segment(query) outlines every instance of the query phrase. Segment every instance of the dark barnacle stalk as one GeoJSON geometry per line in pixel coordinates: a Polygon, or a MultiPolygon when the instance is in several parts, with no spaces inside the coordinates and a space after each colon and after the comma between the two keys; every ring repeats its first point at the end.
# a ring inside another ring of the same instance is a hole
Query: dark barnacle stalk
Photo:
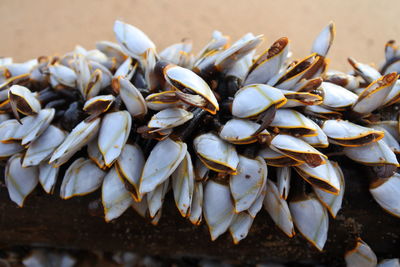
{"type": "Polygon", "coordinates": [[[195,132],[199,129],[203,128],[207,128],[207,125],[204,124],[204,117],[207,113],[206,111],[199,108],[196,108],[193,112],[193,117],[188,123],[188,124],[177,128],[175,133],[173,134],[175,135],[182,141],[186,142],[186,140],[188,140],[193,139],[195,132]]]}
{"type": "Polygon", "coordinates": [[[226,99],[230,97],[234,97],[234,95],[240,88],[242,83],[240,79],[238,77],[232,76],[220,75],[220,77],[218,81],[218,87],[214,90],[217,92],[221,99],[226,99]]]}

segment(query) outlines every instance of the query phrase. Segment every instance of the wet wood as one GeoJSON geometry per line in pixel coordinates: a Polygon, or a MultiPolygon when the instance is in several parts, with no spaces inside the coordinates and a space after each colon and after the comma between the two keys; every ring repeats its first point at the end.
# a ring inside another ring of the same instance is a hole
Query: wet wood
{"type": "Polygon", "coordinates": [[[157,255],[163,257],[202,257],[228,260],[233,263],[288,262],[343,264],[343,256],[346,250],[353,245],[355,238],[359,236],[368,243],[380,258],[400,257],[400,220],[384,212],[373,200],[368,191],[367,171],[356,164],[347,162],[343,168],[346,180],[346,188],[344,204],[336,219],[331,219],[328,240],[322,253],[309,245],[298,233],[292,240],[285,236],[274,224],[264,210],[256,218],[248,237],[238,245],[234,245],[229,234],[225,234],[214,242],[210,241],[208,230],[204,224],[199,227],[194,226],[180,216],[170,193],[167,198],[159,225],[155,227],[138,215],[131,209],[115,221],[106,224],[102,218],[89,215],[89,208],[100,196],[99,192],[85,197],[78,197],[68,200],[62,200],[56,195],[47,195],[38,187],[26,201],[24,208],[19,208],[9,200],[7,191],[3,183],[0,192],[0,247],[8,247],[18,245],[35,245],[108,251],[133,251],[148,255],[157,255]]]}

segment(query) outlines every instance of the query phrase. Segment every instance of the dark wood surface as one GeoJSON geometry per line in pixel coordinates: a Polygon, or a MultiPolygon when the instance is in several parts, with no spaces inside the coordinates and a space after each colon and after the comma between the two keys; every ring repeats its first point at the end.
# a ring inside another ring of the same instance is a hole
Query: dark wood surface
{"type": "Polygon", "coordinates": [[[88,205],[100,197],[99,192],[83,197],[78,197],[68,200],[62,200],[56,195],[47,195],[38,187],[26,200],[24,208],[19,208],[9,200],[8,193],[3,183],[0,189],[0,248],[21,245],[33,245],[108,251],[133,251],[148,255],[157,255],[163,257],[202,257],[228,260],[234,263],[286,262],[291,261],[307,263],[322,263],[339,265],[343,264],[343,257],[346,250],[351,248],[356,237],[360,237],[369,244],[380,258],[400,257],[400,220],[384,212],[373,200],[368,191],[368,181],[366,169],[352,163],[347,162],[343,168],[346,180],[346,189],[343,207],[335,220],[331,219],[328,239],[323,252],[319,252],[298,234],[292,239],[285,236],[274,224],[265,211],[261,211],[256,218],[248,237],[238,245],[234,245],[229,234],[225,234],[214,242],[210,241],[208,230],[204,223],[199,227],[193,226],[180,216],[174,205],[171,193],[167,196],[159,226],[154,226],[138,215],[131,209],[113,222],[107,223],[102,218],[89,215],[88,205]]]}

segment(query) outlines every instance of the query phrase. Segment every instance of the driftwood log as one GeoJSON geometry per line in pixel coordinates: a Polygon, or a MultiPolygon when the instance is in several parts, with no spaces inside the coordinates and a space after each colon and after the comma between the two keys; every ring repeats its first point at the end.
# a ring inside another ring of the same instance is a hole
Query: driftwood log
{"type": "Polygon", "coordinates": [[[99,192],[83,197],[78,197],[68,200],[62,200],[56,195],[47,195],[38,187],[26,200],[24,208],[18,208],[10,199],[1,177],[2,185],[0,192],[0,248],[22,245],[34,245],[107,251],[134,251],[138,253],[163,257],[181,257],[181,256],[227,260],[233,263],[289,262],[320,263],[332,265],[343,265],[345,251],[353,246],[356,238],[360,237],[370,245],[380,259],[385,258],[400,257],[400,220],[384,212],[373,200],[368,190],[368,169],[352,162],[345,161],[341,164],[346,180],[346,189],[343,207],[335,220],[330,219],[328,240],[322,253],[316,250],[299,233],[292,239],[287,237],[277,228],[264,210],[257,216],[247,238],[238,245],[234,245],[228,233],[212,242],[205,224],[198,227],[193,226],[179,215],[170,193],[164,204],[162,217],[158,226],[154,226],[138,215],[131,209],[113,222],[105,223],[104,219],[89,214],[89,205],[93,205],[100,196],[99,192]]]}

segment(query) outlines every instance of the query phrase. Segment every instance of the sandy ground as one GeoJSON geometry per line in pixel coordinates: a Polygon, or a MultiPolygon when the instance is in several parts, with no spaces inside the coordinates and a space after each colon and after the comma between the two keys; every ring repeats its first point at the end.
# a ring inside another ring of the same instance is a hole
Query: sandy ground
{"type": "Polygon", "coordinates": [[[194,51],[198,51],[209,40],[212,30],[217,29],[232,36],[233,41],[247,32],[265,35],[266,41],[261,45],[260,50],[266,48],[276,39],[283,36],[289,37],[295,58],[302,58],[308,53],[315,36],[330,20],[335,21],[337,28],[337,37],[330,53],[331,67],[346,70],[350,68],[345,58],[351,56],[362,62],[380,62],[383,56],[384,46],[387,40],[397,38],[400,42],[400,26],[398,22],[400,6],[400,1],[376,0],[328,1],[265,1],[261,0],[229,1],[204,0],[200,1],[168,0],[120,0],[116,1],[96,0],[71,0],[67,1],[35,0],[0,0],[0,31],[1,35],[0,56],[11,56],[19,61],[43,55],[61,54],[73,49],[77,43],[87,48],[93,48],[97,40],[114,40],[112,29],[114,19],[121,19],[138,27],[147,33],[160,49],[185,37],[191,38],[194,42],[194,51]]]}

